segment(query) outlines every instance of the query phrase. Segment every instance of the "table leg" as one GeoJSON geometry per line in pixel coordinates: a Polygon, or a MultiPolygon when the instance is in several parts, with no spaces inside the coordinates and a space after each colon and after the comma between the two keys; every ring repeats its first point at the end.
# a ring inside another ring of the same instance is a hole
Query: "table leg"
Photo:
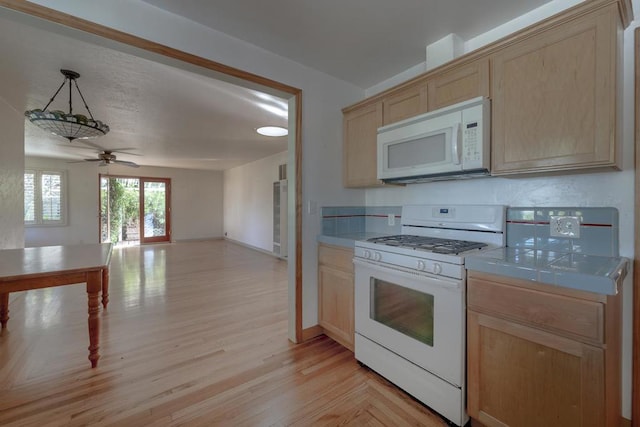
{"type": "Polygon", "coordinates": [[[100,303],[99,299],[102,286],[102,271],[92,271],[87,273],[88,312],[89,316],[88,321],[90,347],[88,347],[89,351],[89,359],[93,368],[97,367],[100,356],[98,352],[99,348],[100,319],[98,314],[100,310],[100,303]]]}
{"type": "Polygon", "coordinates": [[[102,270],[102,304],[105,309],[107,308],[107,305],[109,301],[109,271],[108,267],[102,270]]]}
{"type": "Polygon", "coordinates": [[[9,319],[9,293],[2,293],[0,296],[0,318],[1,328],[4,329],[6,328],[6,325],[9,319]]]}

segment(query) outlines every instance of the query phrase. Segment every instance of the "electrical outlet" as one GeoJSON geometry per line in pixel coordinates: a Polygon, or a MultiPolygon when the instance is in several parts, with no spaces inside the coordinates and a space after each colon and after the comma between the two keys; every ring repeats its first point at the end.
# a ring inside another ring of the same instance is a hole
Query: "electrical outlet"
{"type": "Polygon", "coordinates": [[[393,214],[388,214],[388,225],[390,226],[394,226],[395,224],[395,215],[393,214]]]}
{"type": "Polygon", "coordinates": [[[561,237],[580,238],[580,218],[575,216],[550,216],[550,237],[561,237]]]}

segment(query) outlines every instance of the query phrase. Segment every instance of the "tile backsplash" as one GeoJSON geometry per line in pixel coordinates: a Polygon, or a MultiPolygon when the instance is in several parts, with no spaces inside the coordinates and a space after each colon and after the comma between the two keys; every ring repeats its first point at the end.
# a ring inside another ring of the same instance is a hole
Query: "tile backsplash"
{"type": "Polygon", "coordinates": [[[376,206],[374,207],[324,207],[321,209],[322,225],[322,235],[333,236],[367,232],[390,234],[396,234],[400,233],[401,206],[376,206]],[[393,216],[395,224],[392,226],[389,225],[389,215],[393,216]]]}
{"type": "Polygon", "coordinates": [[[609,207],[595,208],[565,207],[546,207],[542,208],[524,207],[507,208],[507,220],[506,228],[507,246],[557,251],[556,252],[615,257],[619,256],[619,240],[618,209],[609,207]],[[560,237],[554,237],[550,235],[550,221],[552,216],[574,216],[580,219],[580,238],[560,237]]]}

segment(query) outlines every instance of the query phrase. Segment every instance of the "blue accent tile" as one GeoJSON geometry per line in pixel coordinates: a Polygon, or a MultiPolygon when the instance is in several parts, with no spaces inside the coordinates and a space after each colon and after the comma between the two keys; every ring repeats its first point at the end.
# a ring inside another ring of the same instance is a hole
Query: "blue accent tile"
{"type": "Polygon", "coordinates": [[[353,217],[349,217],[349,232],[352,233],[356,233],[365,231],[365,217],[363,216],[351,216],[353,217]]]}
{"type": "Polygon", "coordinates": [[[610,257],[615,257],[619,256],[617,239],[614,239],[614,235],[610,227],[580,226],[580,238],[572,239],[572,243],[573,247],[571,252],[584,254],[585,255],[594,255],[610,257]]]}
{"type": "Polygon", "coordinates": [[[336,219],[334,218],[323,218],[322,223],[322,234],[325,235],[335,235],[337,230],[336,219]]]}
{"type": "Polygon", "coordinates": [[[607,224],[616,227],[618,226],[618,210],[615,208],[609,208],[606,207],[602,208],[575,208],[574,214],[580,217],[581,223],[606,225],[607,224]]]}
{"type": "Polygon", "coordinates": [[[365,211],[365,207],[345,207],[341,209],[340,214],[343,215],[364,215],[365,211]]]}
{"type": "Polygon", "coordinates": [[[535,224],[507,224],[506,229],[507,246],[512,247],[535,247],[535,224]]]}
{"type": "Polygon", "coordinates": [[[331,216],[336,215],[337,209],[339,208],[333,207],[323,207],[322,210],[322,216],[331,216]]]}
{"type": "Polygon", "coordinates": [[[349,224],[350,218],[348,217],[340,217],[336,218],[336,234],[339,235],[344,234],[348,234],[349,232],[349,224]]]}
{"type": "Polygon", "coordinates": [[[507,221],[529,221],[533,222],[535,219],[535,209],[531,208],[508,208],[506,217],[507,221]]]}

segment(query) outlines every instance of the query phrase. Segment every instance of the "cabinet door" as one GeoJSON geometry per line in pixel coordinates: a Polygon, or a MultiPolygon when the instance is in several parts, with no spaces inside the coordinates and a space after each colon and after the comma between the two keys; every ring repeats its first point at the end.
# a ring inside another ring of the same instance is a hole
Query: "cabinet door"
{"type": "Polygon", "coordinates": [[[385,125],[396,122],[427,112],[427,86],[423,83],[418,83],[399,91],[396,91],[392,94],[386,97],[383,101],[383,124],[385,125]]]}
{"type": "Polygon", "coordinates": [[[489,97],[489,60],[485,58],[464,66],[459,66],[431,77],[428,84],[428,108],[430,111],[480,96],[489,97]]]}
{"type": "Polygon", "coordinates": [[[382,126],[382,102],[377,102],[345,113],[343,117],[343,187],[374,187],[382,184],[377,178],[377,148],[376,143],[378,127],[382,126]]]}
{"type": "Polygon", "coordinates": [[[319,324],[324,328],[326,333],[341,344],[353,351],[354,339],[354,304],[353,300],[354,290],[353,275],[324,265],[319,265],[318,270],[319,302],[319,324]]]}
{"type": "Polygon", "coordinates": [[[575,20],[569,24],[556,27],[507,47],[492,57],[492,174],[502,174],[616,166],[616,121],[615,117],[618,14],[616,5],[612,4],[575,20]]]}
{"type": "Polygon", "coordinates": [[[557,336],[549,333],[468,310],[467,323],[468,369],[468,415],[489,427],[500,426],[538,427],[543,426],[605,426],[604,409],[604,355],[602,349],[557,336]]]}

